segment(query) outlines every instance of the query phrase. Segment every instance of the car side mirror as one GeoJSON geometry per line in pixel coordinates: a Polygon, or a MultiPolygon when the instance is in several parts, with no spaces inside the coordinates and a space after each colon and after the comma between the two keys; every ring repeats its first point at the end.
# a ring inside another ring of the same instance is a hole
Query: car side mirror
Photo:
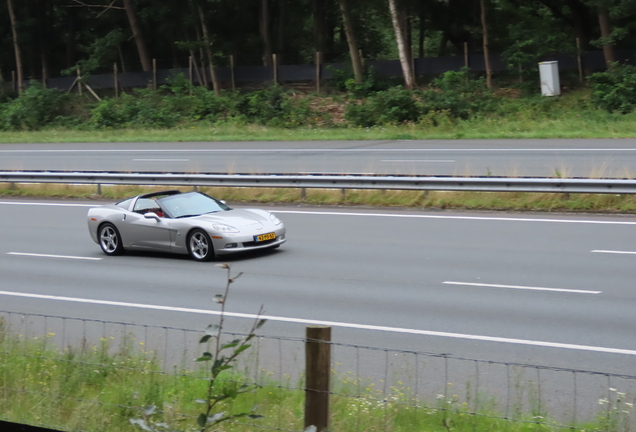
{"type": "Polygon", "coordinates": [[[149,212],[144,214],[144,218],[149,219],[153,219],[159,222],[160,220],[159,216],[154,212],[149,212]]]}
{"type": "Polygon", "coordinates": [[[225,200],[219,200],[222,204],[226,205],[227,204],[225,200]]]}

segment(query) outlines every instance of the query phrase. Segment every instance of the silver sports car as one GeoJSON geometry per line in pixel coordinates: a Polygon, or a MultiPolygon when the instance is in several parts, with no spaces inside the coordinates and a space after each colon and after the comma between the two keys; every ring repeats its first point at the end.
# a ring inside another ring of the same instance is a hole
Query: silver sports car
{"type": "Polygon", "coordinates": [[[197,261],[207,261],[219,255],[259,249],[276,248],[286,241],[284,224],[272,213],[257,209],[232,209],[223,202],[200,192],[191,192],[183,193],[177,190],[171,190],[146,194],[124,200],[115,204],[92,208],[88,212],[88,229],[93,240],[100,245],[106,255],[119,255],[126,249],[163,251],[181,254],[188,254],[197,261]]]}

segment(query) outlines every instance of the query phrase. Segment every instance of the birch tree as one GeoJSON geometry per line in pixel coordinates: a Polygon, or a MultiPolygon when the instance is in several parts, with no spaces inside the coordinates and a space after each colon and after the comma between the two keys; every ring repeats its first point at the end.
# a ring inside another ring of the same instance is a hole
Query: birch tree
{"type": "Polygon", "coordinates": [[[399,56],[402,69],[405,81],[406,88],[413,89],[415,85],[414,75],[412,65],[411,51],[407,46],[406,28],[402,25],[404,21],[399,18],[396,4],[396,0],[388,0],[391,17],[396,38],[399,56]]]}

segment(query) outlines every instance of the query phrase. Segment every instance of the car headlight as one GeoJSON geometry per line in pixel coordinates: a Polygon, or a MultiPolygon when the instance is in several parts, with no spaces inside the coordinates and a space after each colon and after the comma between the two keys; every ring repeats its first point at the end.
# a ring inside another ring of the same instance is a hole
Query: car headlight
{"type": "Polygon", "coordinates": [[[271,212],[270,215],[269,214],[271,221],[275,224],[273,225],[278,225],[282,224],[282,221],[273,214],[271,212]]]}
{"type": "Polygon", "coordinates": [[[238,233],[239,231],[238,229],[232,226],[227,225],[223,224],[213,224],[212,226],[214,230],[215,230],[222,233],[238,233]]]}

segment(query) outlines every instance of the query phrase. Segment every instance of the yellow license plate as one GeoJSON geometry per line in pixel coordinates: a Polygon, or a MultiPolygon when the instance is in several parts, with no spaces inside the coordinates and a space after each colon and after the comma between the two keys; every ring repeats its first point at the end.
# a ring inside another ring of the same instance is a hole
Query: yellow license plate
{"type": "Polygon", "coordinates": [[[276,239],[276,235],[273,231],[272,233],[263,234],[261,235],[255,236],[255,240],[258,242],[276,239]]]}

